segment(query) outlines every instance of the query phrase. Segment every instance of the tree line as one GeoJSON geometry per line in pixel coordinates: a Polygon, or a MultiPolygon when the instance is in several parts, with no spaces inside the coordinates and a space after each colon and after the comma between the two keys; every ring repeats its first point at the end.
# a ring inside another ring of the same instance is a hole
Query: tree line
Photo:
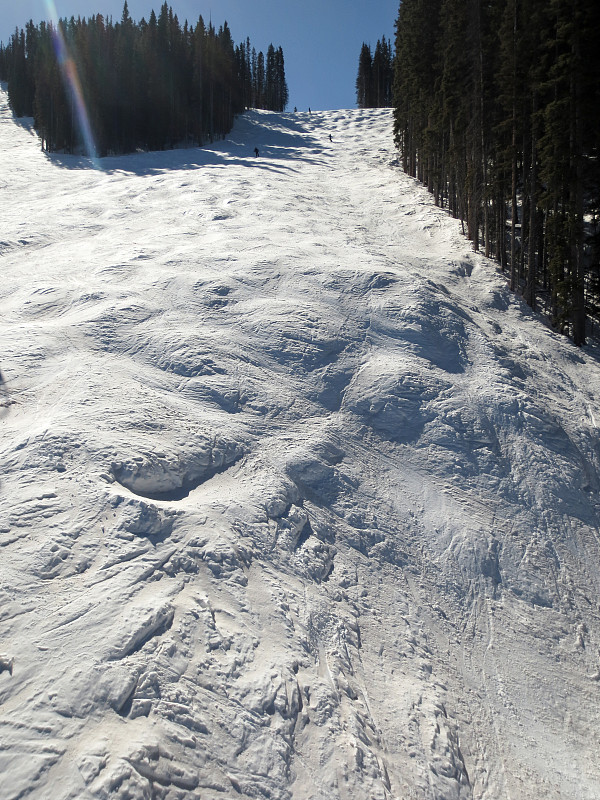
{"type": "Polygon", "coordinates": [[[394,96],[396,140],[401,152],[403,169],[426,184],[440,206],[448,208],[461,222],[474,247],[497,259],[509,278],[511,289],[521,292],[530,306],[547,312],[558,329],[570,335],[578,346],[584,343],[590,320],[600,319],[599,217],[600,205],[600,4],[595,0],[402,0],[397,20],[394,96]]]}
{"type": "Polygon", "coordinates": [[[116,24],[100,15],[35,25],[30,21],[22,31],[17,29],[6,46],[0,44],[0,79],[8,82],[8,100],[15,116],[32,116],[44,150],[77,153],[84,145],[77,121],[77,95],[80,91],[86,105],[98,155],[170,148],[182,143],[202,144],[230,132],[235,115],[251,107],[283,112],[288,102],[283,50],[270,44],[266,56],[251,46],[249,39],[235,46],[226,21],[218,30],[200,16],[195,25],[181,24],[166,1],[157,16],[152,9],[148,21],[133,22],[125,0],[122,17],[116,24]],[[74,91],[65,79],[65,70],[77,76],[79,87],[74,91]]]}
{"type": "Polygon", "coordinates": [[[377,42],[374,54],[369,44],[363,43],[360,51],[358,73],[356,81],[356,89],[357,107],[362,108],[391,107],[393,96],[394,59],[392,49],[392,43],[384,36],[377,42]]]}

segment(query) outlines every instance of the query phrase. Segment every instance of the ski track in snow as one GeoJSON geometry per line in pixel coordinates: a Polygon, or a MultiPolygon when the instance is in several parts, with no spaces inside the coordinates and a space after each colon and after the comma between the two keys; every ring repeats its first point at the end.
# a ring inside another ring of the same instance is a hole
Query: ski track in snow
{"type": "Polygon", "coordinates": [[[453,221],[397,165],[390,110],[293,114],[247,113],[225,141],[200,149],[106,158],[97,172],[77,157],[45,156],[29,126],[11,119],[4,90],[0,96],[1,293],[0,414],[0,768],[3,800],[30,798],[353,800],[595,800],[600,796],[599,445],[597,429],[600,371],[594,348],[575,349],[509,293],[495,265],[472,252],[453,221]]]}

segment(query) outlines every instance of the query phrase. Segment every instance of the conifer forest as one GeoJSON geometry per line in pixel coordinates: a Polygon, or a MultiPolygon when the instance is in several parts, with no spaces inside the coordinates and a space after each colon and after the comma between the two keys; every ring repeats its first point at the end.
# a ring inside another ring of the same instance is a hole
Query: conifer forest
{"type": "Polygon", "coordinates": [[[81,91],[89,116],[98,155],[170,148],[183,143],[203,144],[230,132],[235,116],[249,107],[283,111],[288,101],[283,51],[269,44],[266,56],[251,46],[249,39],[235,46],[227,22],[217,29],[200,16],[195,25],[180,24],[177,16],[165,1],[157,16],[153,10],[147,21],[133,22],[125,1],[121,21],[114,23],[99,14],[86,18],[59,19],[58,24],[29,22],[22,31],[17,29],[6,46],[0,46],[0,79],[8,82],[9,102],[16,117],[31,116],[45,150],[72,153],[82,149],[81,134],[77,124],[77,92],[67,88],[63,79],[65,68],[78,76],[81,91]]]}
{"type": "Polygon", "coordinates": [[[383,36],[381,40],[377,41],[374,54],[369,44],[363,42],[360,54],[358,73],[356,83],[356,100],[358,108],[373,108],[390,107],[392,103],[392,96],[394,69],[394,64],[392,43],[383,36]]]}
{"type": "Polygon", "coordinates": [[[600,136],[600,4],[595,0],[401,0],[397,22],[394,95],[396,140],[400,150],[403,169],[427,185],[438,203],[462,221],[463,230],[477,249],[498,260],[513,290],[521,293],[529,305],[547,313],[556,327],[571,336],[577,345],[583,344],[592,324],[600,322],[599,230],[600,184],[599,146],[600,136]]]}

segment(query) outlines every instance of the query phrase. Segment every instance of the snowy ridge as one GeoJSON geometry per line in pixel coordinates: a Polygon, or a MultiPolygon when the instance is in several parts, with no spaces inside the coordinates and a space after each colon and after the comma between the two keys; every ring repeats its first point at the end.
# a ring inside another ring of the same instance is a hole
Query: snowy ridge
{"type": "Polygon", "coordinates": [[[230,138],[209,148],[104,159],[102,173],[71,157],[45,157],[28,128],[14,123],[2,92],[0,114],[1,269],[0,502],[0,763],[4,798],[106,798],[328,800],[540,800],[592,800],[600,795],[599,438],[600,370],[596,356],[553,334],[508,291],[493,264],[470,252],[457,227],[396,165],[389,110],[283,114],[252,112],[239,119],[230,138]]]}

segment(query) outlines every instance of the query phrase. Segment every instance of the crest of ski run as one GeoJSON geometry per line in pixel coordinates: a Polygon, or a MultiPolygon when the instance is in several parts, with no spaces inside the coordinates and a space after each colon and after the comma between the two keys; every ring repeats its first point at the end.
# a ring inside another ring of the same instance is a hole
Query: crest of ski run
{"type": "Polygon", "coordinates": [[[28,126],[11,118],[3,93],[0,120],[1,276],[0,383],[0,726],[3,800],[192,799],[351,800],[591,800],[599,796],[599,463],[600,372],[596,350],[579,350],[551,331],[508,291],[494,264],[471,252],[456,226],[396,164],[390,110],[281,114],[252,111],[239,118],[230,138],[211,147],[100,160],[100,171],[77,157],[47,156],[28,126]]]}

